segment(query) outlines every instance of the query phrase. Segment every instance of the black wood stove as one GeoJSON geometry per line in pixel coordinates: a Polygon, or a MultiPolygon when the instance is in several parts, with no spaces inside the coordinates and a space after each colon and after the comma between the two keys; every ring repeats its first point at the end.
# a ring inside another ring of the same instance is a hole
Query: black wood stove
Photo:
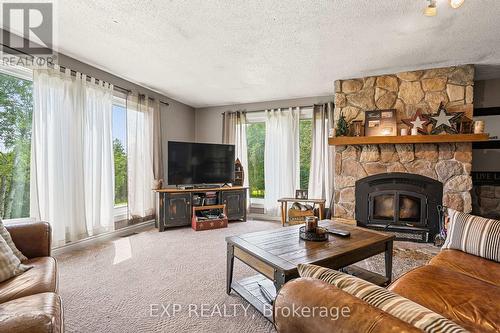
{"type": "Polygon", "coordinates": [[[420,242],[429,242],[434,240],[434,236],[439,232],[439,219],[437,206],[442,204],[443,184],[436,180],[424,176],[408,173],[385,173],[366,177],[357,181],[355,185],[355,196],[356,202],[355,217],[359,226],[395,233],[398,240],[408,240],[420,242]]]}

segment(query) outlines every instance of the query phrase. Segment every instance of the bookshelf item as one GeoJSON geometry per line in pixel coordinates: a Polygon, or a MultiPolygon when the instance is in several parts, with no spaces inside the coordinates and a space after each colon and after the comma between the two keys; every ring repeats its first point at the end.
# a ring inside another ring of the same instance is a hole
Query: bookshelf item
{"type": "Polygon", "coordinates": [[[201,188],[180,189],[176,188],[166,188],[154,191],[157,193],[157,218],[156,225],[160,232],[172,227],[191,226],[193,214],[193,207],[203,206],[224,205],[226,206],[227,217],[229,221],[246,221],[247,209],[247,194],[248,188],[237,186],[212,188],[205,189],[201,188]]]}
{"type": "Polygon", "coordinates": [[[313,217],[314,215],[314,210],[312,205],[304,205],[297,202],[294,202],[288,211],[288,223],[291,225],[304,223],[305,222],[307,217],[313,217]]]}
{"type": "Polygon", "coordinates": [[[244,180],[244,170],[242,164],[239,159],[236,159],[235,166],[235,177],[233,185],[238,186],[243,186],[244,180]]]}
{"type": "Polygon", "coordinates": [[[201,206],[193,207],[192,218],[192,229],[196,231],[208,230],[222,228],[226,228],[228,225],[228,220],[227,216],[226,205],[225,204],[221,205],[217,205],[201,206]]]}
{"type": "Polygon", "coordinates": [[[291,222],[290,225],[295,224],[294,221],[289,221],[288,212],[288,203],[292,203],[291,206],[292,206],[298,203],[301,204],[312,204],[313,212],[317,204],[318,207],[319,218],[321,221],[324,217],[325,199],[310,199],[312,198],[307,199],[285,198],[281,198],[277,200],[281,205],[281,218],[282,226],[285,226],[285,223],[291,222]]]}
{"type": "Polygon", "coordinates": [[[347,136],[349,133],[349,125],[344,114],[341,112],[339,119],[338,119],[336,128],[335,132],[336,136],[347,136]]]}
{"type": "Polygon", "coordinates": [[[391,109],[389,110],[373,110],[365,112],[365,136],[397,136],[397,128],[396,109],[391,109]]]}
{"type": "Polygon", "coordinates": [[[458,123],[457,121],[457,132],[461,134],[468,134],[473,133],[473,121],[467,117],[465,116],[464,115],[458,123]]]}
{"type": "Polygon", "coordinates": [[[364,136],[364,128],[363,121],[361,120],[355,120],[351,122],[351,136],[355,136],[357,137],[361,136],[364,136]]]}
{"type": "Polygon", "coordinates": [[[410,128],[410,131],[415,128],[416,128],[419,133],[424,134],[428,134],[427,126],[431,123],[426,115],[422,114],[421,110],[419,109],[414,115],[413,117],[406,119],[402,119],[402,122],[410,128]]]}
{"type": "Polygon", "coordinates": [[[461,118],[464,114],[463,112],[448,112],[444,107],[443,103],[441,103],[436,114],[429,115],[429,120],[432,124],[432,129],[431,134],[439,134],[443,132],[450,134],[457,134],[456,125],[461,118]]]}

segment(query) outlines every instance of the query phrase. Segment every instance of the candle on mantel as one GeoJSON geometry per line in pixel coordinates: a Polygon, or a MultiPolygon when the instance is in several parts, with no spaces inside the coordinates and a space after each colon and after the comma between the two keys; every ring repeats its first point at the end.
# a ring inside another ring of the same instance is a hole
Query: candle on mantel
{"type": "Polygon", "coordinates": [[[474,122],[474,134],[479,134],[484,133],[485,126],[485,122],[481,120],[479,120],[474,122]]]}
{"type": "Polygon", "coordinates": [[[406,128],[402,128],[401,131],[401,136],[407,136],[408,134],[408,130],[406,128]]]}
{"type": "Polygon", "coordinates": [[[411,131],[411,135],[418,135],[418,129],[416,128],[412,128],[411,131]]]}

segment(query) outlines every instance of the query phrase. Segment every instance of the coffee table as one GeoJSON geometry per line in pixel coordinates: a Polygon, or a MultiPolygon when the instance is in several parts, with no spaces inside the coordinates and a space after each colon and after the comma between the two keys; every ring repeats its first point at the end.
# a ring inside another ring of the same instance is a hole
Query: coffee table
{"type": "Polygon", "coordinates": [[[236,292],[270,320],[272,321],[272,314],[269,301],[263,296],[262,287],[273,297],[287,281],[298,277],[297,264],[313,264],[334,269],[343,269],[347,272],[381,286],[385,286],[391,282],[392,272],[392,255],[394,235],[341,223],[330,220],[322,220],[318,225],[331,227],[349,231],[351,236],[346,238],[330,235],[328,241],[322,242],[316,242],[304,241],[299,238],[299,225],[285,228],[251,233],[226,238],[227,246],[227,280],[226,291],[229,295],[232,290],[236,292]],[[351,265],[380,253],[385,253],[385,276],[351,265]],[[259,274],[239,281],[233,281],[234,258],[238,259],[255,270],[259,274]]]}

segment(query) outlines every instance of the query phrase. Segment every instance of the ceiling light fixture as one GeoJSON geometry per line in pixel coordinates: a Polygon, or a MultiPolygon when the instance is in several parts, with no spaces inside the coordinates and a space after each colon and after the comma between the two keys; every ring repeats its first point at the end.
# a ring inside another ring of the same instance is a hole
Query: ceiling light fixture
{"type": "Polygon", "coordinates": [[[449,0],[449,3],[452,8],[456,9],[463,5],[463,4],[465,0],[449,0]]]}
{"type": "MultiPolygon", "coordinates": [[[[429,17],[436,16],[437,14],[436,0],[428,0],[429,4],[425,9],[424,11],[424,15],[429,17]]],[[[451,1],[453,0],[449,0],[451,1]]]]}

